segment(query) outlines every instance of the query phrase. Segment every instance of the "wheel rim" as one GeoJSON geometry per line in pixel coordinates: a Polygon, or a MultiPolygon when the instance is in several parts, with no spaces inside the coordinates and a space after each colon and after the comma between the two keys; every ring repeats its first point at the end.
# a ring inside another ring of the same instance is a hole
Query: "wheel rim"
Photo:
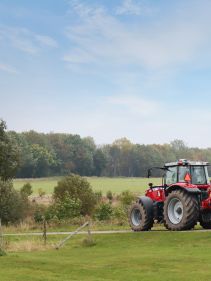
{"type": "Polygon", "coordinates": [[[175,224],[179,224],[181,221],[183,217],[183,206],[182,202],[178,199],[177,198],[173,198],[173,200],[172,198],[168,205],[168,215],[169,219],[171,222],[171,223],[175,224]]]}
{"type": "Polygon", "coordinates": [[[142,217],[141,214],[140,210],[138,208],[134,208],[131,213],[131,220],[134,226],[139,226],[141,222],[142,217]]]}

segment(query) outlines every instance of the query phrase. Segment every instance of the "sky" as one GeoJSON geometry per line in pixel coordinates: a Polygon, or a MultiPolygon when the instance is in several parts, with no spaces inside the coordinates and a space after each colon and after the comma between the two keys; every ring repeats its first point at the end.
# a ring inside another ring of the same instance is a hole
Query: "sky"
{"type": "Polygon", "coordinates": [[[175,139],[182,139],[188,146],[211,147],[211,109],[211,1],[181,0],[174,1],[160,0],[40,0],[33,1],[22,0],[0,0],[0,118],[6,121],[9,130],[22,131],[35,130],[39,132],[61,132],[93,137],[97,144],[111,143],[116,139],[126,137],[134,143],[147,144],[155,143],[159,144],[168,143],[175,139]]]}

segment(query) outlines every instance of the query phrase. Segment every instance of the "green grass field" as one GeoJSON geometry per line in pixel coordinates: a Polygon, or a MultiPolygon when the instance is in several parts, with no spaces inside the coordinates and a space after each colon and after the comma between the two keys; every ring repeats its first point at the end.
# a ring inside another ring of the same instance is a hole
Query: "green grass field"
{"type": "MultiPolygon", "coordinates": [[[[110,189],[113,193],[118,194],[125,190],[129,190],[135,193],[143,193],[146,189],[148,185],[149,182],[153,182],[155,184],[161,184],[161,179],[159,178],[149,178],[151,179],[145,178],[114,178],[94,177],[88,177],[87,180],[88,180],[95,191],[102,191],[104,195],[110,189]]],[[[48,194],[52,193],[56,185],[59,178],[42,178],[40,179],[18,179],[14,180],[14,186],[16,189],[20,189],[23,185],[24,183],[28,182],[32,185],[34,193],[37,194],[40,188],[48,194]]]]}
{"type": "MultiPolygon", "coordinates": [[[[205,232],[160,232],[156,232],[101,235],[94,236],[97,243],[94,247],[83,247],[81,243],[84,236],[79,235],[71,240],[59,251],[53,250],[30,252],[18,252],[10,253],[6,256],[0,257],[0,280],[5,281],[70,281],[102,281],[117,280],[126,281],[130,280],[157,281],[207,281],[211,280],[211,269],[210,265],[211,253],[211,232],[205,232]]],[[[60,237],[52,238],[54,243],[59,241],[60,237]]],[[[9,238],[17,240],[22,238],[9,238]]]]}

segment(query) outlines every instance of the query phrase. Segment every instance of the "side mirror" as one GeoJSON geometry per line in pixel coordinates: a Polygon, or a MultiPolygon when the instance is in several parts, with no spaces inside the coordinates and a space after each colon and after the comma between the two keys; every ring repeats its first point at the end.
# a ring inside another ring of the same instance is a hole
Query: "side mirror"
{"type": "Polygon", "coordinates": [[[153,187],[153,183],[150,183],[148,184],[150,189],[154,188],[153,187]]]}

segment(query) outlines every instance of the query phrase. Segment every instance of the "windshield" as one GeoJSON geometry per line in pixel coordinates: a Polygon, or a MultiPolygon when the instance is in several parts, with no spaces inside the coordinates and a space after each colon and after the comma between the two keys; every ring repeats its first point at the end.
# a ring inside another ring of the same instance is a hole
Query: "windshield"
{"type": "Polygon", "coordinates": [[[190,175],[190,167],[188,166],[180,166],[179,169],[179,182],[185,182],[185,177],[188,172],[190,175]]]}

